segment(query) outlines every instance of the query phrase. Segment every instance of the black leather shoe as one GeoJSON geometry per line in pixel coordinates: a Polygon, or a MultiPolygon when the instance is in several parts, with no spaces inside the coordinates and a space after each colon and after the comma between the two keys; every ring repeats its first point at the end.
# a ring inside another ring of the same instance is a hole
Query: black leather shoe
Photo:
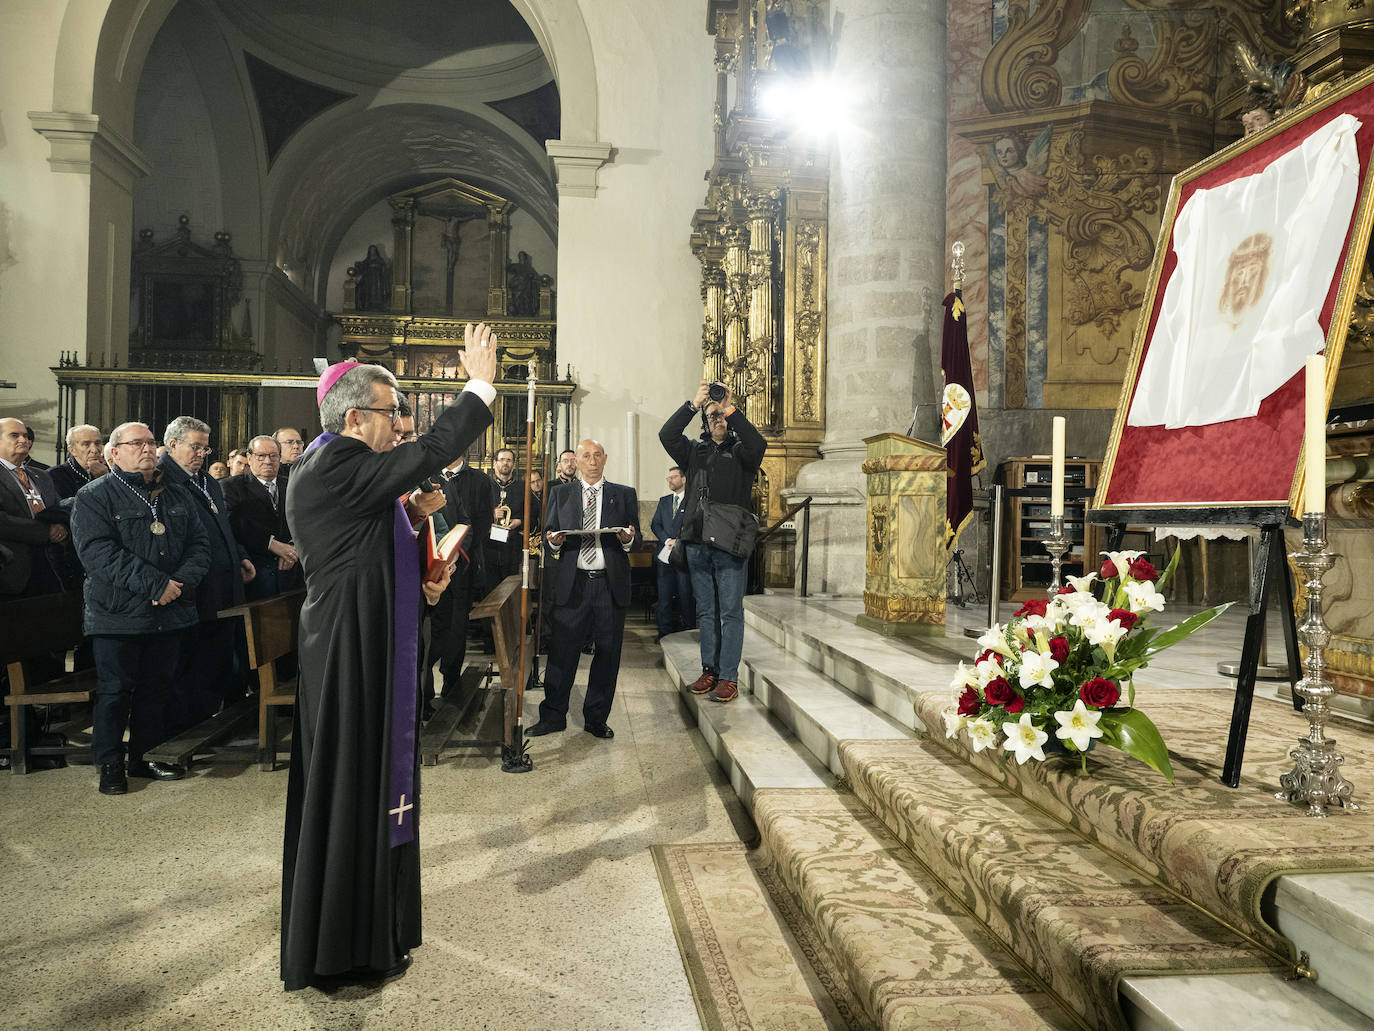
{"type": "Polygon", "coordinates": [[[600,739],[610,739],[614,737],[614,733],[612,729],[605,724],[586,724],[585,728],[586,732],[600,739]]]}
{"type": "Polygon", "coordinates": [[[99,766],[99,792],[108,795],[122,795],[127,793],[128,788],[123,761],[99,766]]]}
{"type": "Polygon", "coordinates": [[[169,764],[153,761],[140,760],[129,763],[128,775],[132,777],[148,778],[167,781],[183,779],[186,775],[185,767],[175,764],[169,764]]]}
{"type": "Polygon", "coordinates": [[[535,724],[527,728],[524,733],[528,737],[536,737],[558,732],[563,732],[566,728],[566,723],[556,723],[546,719],[542,719],[535,724]]]}

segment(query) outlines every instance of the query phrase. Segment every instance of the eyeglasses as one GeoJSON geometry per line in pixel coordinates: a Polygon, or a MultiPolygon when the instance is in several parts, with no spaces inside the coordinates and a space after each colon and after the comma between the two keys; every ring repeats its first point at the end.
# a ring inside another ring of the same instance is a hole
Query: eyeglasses
{"type": "Polygon", "coordinates": [[[185,446],[193,453],[206,456],[213,454],[213,448],[209,446],[197,444],[189,444],[185,446]]]}
{"type": "Polygon", "coordinates": [[[147,439],[128,441],[123,441],[110,445],[114,447],[128,446],[142,449],[155,449],[158,445],[154,439],[147,439]]]}
{"type": "Polygon", "coordinates": [[[280,454],[276,452],[270,453],[257,453],[249,451],[247,456],[252,459],[261,459],[280,460],[280,454]]]}
{"type": "Polygon", "coordinates": [[[356,410],[373,412],[381,414],[387,415],[392,422],[400,421],[400,408],[395,406],[388,408],[366,407],[359,406],[356,410]]]}

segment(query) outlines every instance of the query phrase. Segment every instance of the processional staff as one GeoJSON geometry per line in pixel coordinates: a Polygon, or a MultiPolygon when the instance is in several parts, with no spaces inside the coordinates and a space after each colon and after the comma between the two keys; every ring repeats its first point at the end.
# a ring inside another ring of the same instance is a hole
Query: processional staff
{"type": "MultiPolygon", "coordinates": [[[[534,629],[535,639],[530,671],[527,680],[530,690],[539,687],[539,655],[543,638],[542,625],[546,604],[545,584],[547,563],[542,560],[542,542],[546,530],[541,512],[541,531],[525,552],[540,555],[538,592],[539,606],[536,616],[534,629]]],[[[542,466],[543,498],[546,503],[550,489],[550,464],[554,435],[554,413],[551,403],[546,411],[542,466]]]]}
{"type": "Polygon", "coordinates": [[[532,769],[532,760],[525,747],[523,722],[525,677],[529,638],[528,632],[530,564],[530,530],[531,508],[530,476],[532,468],[532,448],[534,441],[535,395],[537,380],[535,359],[531,358],[528,363],[527,415],[525,461],[521,600],[520,613],[520,644],[516,691],[515,723],[511,745],[503,750],[502,772],[525,772],[532,769]]]}

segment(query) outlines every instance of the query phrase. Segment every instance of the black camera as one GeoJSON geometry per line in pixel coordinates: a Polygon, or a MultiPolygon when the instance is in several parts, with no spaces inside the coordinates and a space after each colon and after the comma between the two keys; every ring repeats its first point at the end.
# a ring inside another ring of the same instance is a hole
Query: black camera
{"type": "Polygon", "coordinates": [[[708,396],[711,401],[717,403],[723,402],[727,396],[728,390],[724,383],[716,381],[709,384],[708,389],[708,396]]]}

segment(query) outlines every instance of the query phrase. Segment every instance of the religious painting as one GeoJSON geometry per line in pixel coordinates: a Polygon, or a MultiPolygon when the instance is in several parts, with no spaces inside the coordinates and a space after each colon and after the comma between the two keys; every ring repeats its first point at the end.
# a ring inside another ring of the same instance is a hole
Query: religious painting
{"type": "Polygon", "coordinates": [[[1329,401],[1364,267],[1374,210],[1370,157],[1374,149],[1374,75],[1371,71],[1179,174],[1173,182],[1094,507],[1105,511],[1156,508],[1287,507],[1300,515],[1306,357],[1322,351],[1328,356],[1325,404],[1329,401]]]}
{"type": "Polygon", "coordinates": [[[487,311],[490,257],[488,215],[482,206],[455,203],[445,204],[440,200],[431,200],[417,210],[412,260],[412,283],[415,314],[449,317],[483,314],[487,311]]]}

